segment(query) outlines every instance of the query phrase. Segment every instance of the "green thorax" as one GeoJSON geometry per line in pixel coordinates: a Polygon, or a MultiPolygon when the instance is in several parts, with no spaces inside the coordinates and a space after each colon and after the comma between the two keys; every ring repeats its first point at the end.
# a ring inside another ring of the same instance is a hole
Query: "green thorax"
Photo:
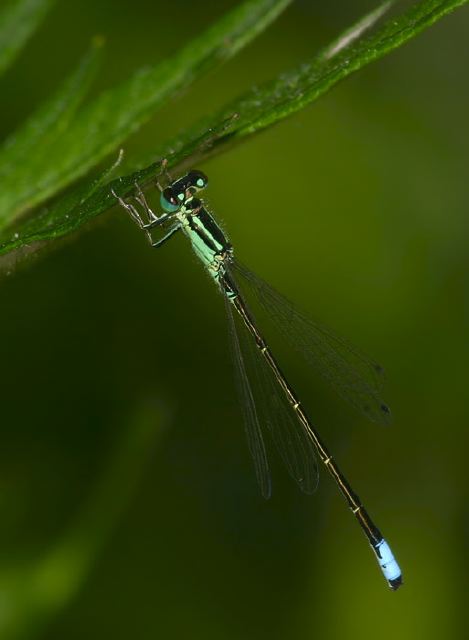
{"type": "Polygon", "coordinates": [[[184,203],[177,215],[178,219],[180,220],[183,231],[188,238],[195,253],[213,278],[218,281],[221,272],[224,273],[225,260],[229,259],[232,254],[232,246],[218,224],[213,217],[208,211],[201,200],[193,198],[184,203]]]}

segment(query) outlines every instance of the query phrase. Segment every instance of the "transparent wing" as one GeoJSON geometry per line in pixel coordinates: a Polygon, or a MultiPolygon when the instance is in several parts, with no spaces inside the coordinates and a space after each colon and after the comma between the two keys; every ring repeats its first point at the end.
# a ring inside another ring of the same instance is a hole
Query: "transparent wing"
{"type": "Polygon", "coordinates": [[[230,342],[235,369],[235,378],[242,409],[248,445],[254,463],[256,476],[263,497],[269,498],[271,494],[271,479],[265,446],[252,392],[245,366],[231,304],[226,296],[224,296],[225,306],[227,312],[230,337],[230,342]]]}
{"type": "Polygon", "coordinates": [[[254,459],[258,480],[260,476],[258,470],[260,466],[259,446],[253,446],[260,434],[260,425],[266,426],[289,473],[304,493],[313,493],[318,485],[318,471],[315,453],[315,446],[308,433],[300,422],[251,335],[240,320],[238,322],[241,326],[237,329],[231,303],[227,300],[231,331],[234,332],[237,355],[237,365],[238,377],[245,377],[244,384],[238,383],[238,387],[242,387],[241,400],[245,406],[244,415],[249,444],[254,459]],[[248,378],[253,384],[249,386],[248,378]],[[255,407],[251,405],[255,399],[255,407]]]}
{"type": "Polygon", "coordinates": [[[237,260],[233,259],[231,266],[235,273],[241,275],[277,328],[291,346],[302,354],[308,363],[316,369],[337,391],[342,397],[372,420],[381,424],[390,422],[390,409],[382,400],[380,396],[383,379],[383,369],[376,363],[360,352],[357,348],[318,323],[306,317],[288,300],[237,260]]]}
{"type": "Polygon", "coordinates": [[[243,349],[246,354],[249,369],[252,373],[253,388],[261,424],[267,426],[277,449],[291,477],[295,480],[302,491],[309,494],[316,490],[319,478],[314,445],[308,433],[301,424],[274,376],[270,368],[247,330],[243,329],[246,345],[243,349]]]}

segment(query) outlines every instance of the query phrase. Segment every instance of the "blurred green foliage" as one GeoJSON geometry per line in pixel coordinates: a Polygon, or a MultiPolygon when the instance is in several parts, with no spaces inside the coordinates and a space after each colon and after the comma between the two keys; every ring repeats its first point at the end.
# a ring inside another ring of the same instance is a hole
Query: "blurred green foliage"
{"type": "MultiPolygon", "coordinates": [[[[468,530],[464,454],[467,446],[468,274],[467,180],[469,87],[465,83],[469,13],[465,7],[404,48],[360,73],[314,105],[246,144],[202,165],[212,179],[207,198],[226,228],[241,258],[302,306],[363,347],[386,366],[394,426],[383,431],[348,410],[279,344],[283,361],[326,440],[391,542],[404,571],[405,585],[396,595],[389,592],[360,533],[326,474],[315,497],[301,496],[274,457],[274,496],[267,504],[258,496],[231,378],[223,305],[180,238],[155,253],[121,211],[114,211],[82,236],[1,281],[0,355],[3,366],[0,471],[1,554],[0,625],[4,637],[91,638],[99,637],[284,638],[426,637],[464,638],[466,579],[460,553],[468,530]],[[158,433],[158,450],[149,446],[158,433]]],[[[58,4],[3,79],[0,130],[4,138],[56,89],[96,33],[107,37],[104,67],[94,92],[106,89],[143,64],[168,57],[236,3],[82,0],[58,4]]],[[[301,63],[375,5],[367,1],[314,3],[299,1],[247,49],[164,109],[125,145],[129,169],[134,157],[150,156],[163,140],[224,105],[253,84],[301,63]]]]}
{"type": "Polygon", "coordinates": [[[12,63],[27,41],[38,27],[55,0],[6,0],[0,7],[0,75],[12,63]]]}

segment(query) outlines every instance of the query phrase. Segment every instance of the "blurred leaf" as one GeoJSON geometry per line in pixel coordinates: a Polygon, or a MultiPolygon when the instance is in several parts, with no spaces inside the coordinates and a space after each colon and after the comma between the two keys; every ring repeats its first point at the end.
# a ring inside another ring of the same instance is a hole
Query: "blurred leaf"
{"type": "Polygon", "coordinates": [[[74,598],[91,570],[96,559],[111,532],[130,503],[140,483],[145,464],[150,458],[167,420],[164,412],[145,403],[130,421],[95,486],[94,491],[76,515],[74,522],[53,547],[35,562],[30,562],[27,566],[10,569],[2,567],[0,582],[0,634],[3,640],[15,640],[39,635],[50,620],[74,598]]]}
{"type": "Polygon", "coordinates": [[[0,74],[2,74],[11,64],[29,38],[34,32],[40,24],[43,18],[55,0],[13,0],[5,5],[0,12],[0,74]]]}
{"type": "MultiPolygon", "coordinates": [[[[221,18],[218,22],[192,41],[175,55],[159,64],[139,70],[123,83],[105,92],[81,111],[71,125],[60,135],[50,140],[47,145],[35,145],[33,156],[10,172],[8,180],[3,180],[0,195],[0,228],[4,228],[20,215],[50,197],[85,173],[120,145],[122,141],[141,126],[163,102],[215,65],[233,56],[262,30],[289,4],[290,0],[248,0],[221,18]]],[[[15,161],[15,144],[2,151],[2,162],[7,164],[15,161]]],[[[26,135],[22,132],[16,136],[22,141],[26,135]]]]}
{"type": "Polygon", "coordinates": [[[99,66],[102,40],[97,39],[89,51],[84,57],[76,69],[52,98],[39,108],[26,122],[19,131],[8,137],[0,149],[0,178],[4,191],[16,189],[19,193],[31,188],[31,179],[35,187],[37,178],[33,179],[32,175],[40,177],[41,166],[44,162],[44,153],[54,141],[62,136],[67,128],[86,94],[99,66]]]}
{"type": "MultiPolygon", "coordinates": [[[[216,116],[208,119],[161,147],[156,157],[169,157],[169,166],[176,173],[216,153],[226,150],[230,146],[300,110],[325,93],[341,80],[400,46],[459,6],[466,4],[467,0],[423,0],[414,4],[400,15],[389,19],[383,26],[367,37],[358,37],[389,9],[390,3],[385,3],[363,18],[310,61],[292,71],[282,74],[273,81],[259,88],[255,87],[245,95],[231,103],[216,116]]],[[[36,219],[24,222],[11,231],[0,236],[0,254],[40,241],[58,237],[69,233],[115,204],[108,185],[94,192],[92,196],[66,212],[62,202],[41,211],[36,219]]],[[[136,181],[143,186],[159,171],[160,161],[114,182],[112,186],[119,195],[127,195],[132,189],[136,181]]]]}

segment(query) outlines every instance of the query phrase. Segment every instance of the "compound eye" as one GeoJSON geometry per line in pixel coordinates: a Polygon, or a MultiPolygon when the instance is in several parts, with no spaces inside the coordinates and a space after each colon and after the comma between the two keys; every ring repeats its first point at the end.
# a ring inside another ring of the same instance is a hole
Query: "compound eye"
{"type": "MultiPolygon", "coordinates": [[[[171,188],[167,188],[161,193],[160,202],[161,206],[164,211],[168,213],[173,213],[179,210],[181,204],[184,197],[184,195],[181,201],[178,201],[178,198],[176,198],[171,188]]],[[[179,194],[180,196],[184,194],[179,194]]]]}

